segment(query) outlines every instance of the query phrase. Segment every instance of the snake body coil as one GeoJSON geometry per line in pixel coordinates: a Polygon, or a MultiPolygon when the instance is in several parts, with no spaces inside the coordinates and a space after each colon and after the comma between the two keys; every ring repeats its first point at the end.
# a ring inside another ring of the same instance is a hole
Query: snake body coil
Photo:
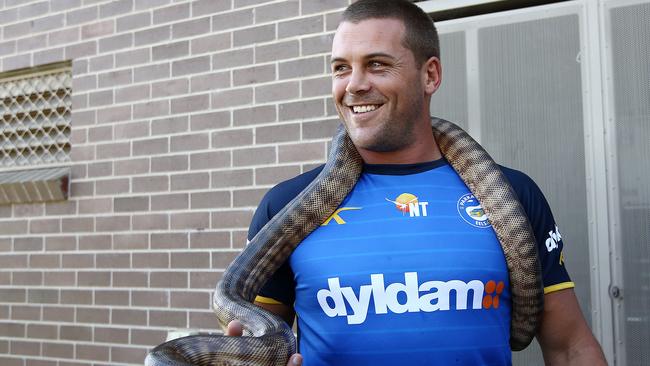
{"type": "MultiPolygon", "coordinates": [[[[296,352],[296,342],[291,330],[281,318],[252,304],[258,291],[285,261],[300,242],[332,214],[354,186],[361,173],[363,160],[341,126],[333,140],[329,159],[320,174],[295,198],[267,223],[226,270],[213,295],[213,308],[221,325],[225,328],[231,320],[239,319],[244,329],[244,337],[228,337],[217,335],[196,335],[168,341],[153,349],[144,361],[147,366],[224,365],[244,365],[285,366],[290,356],[296,352]]],[[[442,153],[481,204],[501,244],[509,271],[512,299],[510,341],[511,350],[522,350],[530,343],[536,332],[543,305],[543,292],[536,244],[530,225],[523,209],[509,183],[499,168],[483,148],[464,131],[450,122],[435,117],[432,121],[433,133],[442,153]]]]}

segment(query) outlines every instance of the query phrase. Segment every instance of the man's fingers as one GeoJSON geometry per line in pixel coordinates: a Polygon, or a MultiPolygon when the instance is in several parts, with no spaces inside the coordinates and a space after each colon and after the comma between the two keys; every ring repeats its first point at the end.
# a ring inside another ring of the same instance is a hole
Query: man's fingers
{"type": "Polygon", "coordinates": [[[288,362],[287,366],[298,366],[302,365],[303,359],[301,355],[299,354],[295,354],[293,355],[292,355],[288,362]]]}
{"type": "Polygon", "coordinates": [[[241,323],[237,320],[234,320],[229,323],[227,327],[226,334],[228,336],[242,336],[243,332],[243,328],[241,323]]]}

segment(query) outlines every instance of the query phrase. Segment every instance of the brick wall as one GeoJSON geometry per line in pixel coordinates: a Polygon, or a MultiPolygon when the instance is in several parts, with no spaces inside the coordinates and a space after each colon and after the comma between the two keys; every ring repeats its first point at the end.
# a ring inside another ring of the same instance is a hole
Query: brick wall
{"type": "Polygon", "coordinates": [[[310,168],[324,160],[328,141],[338,121],[329,98],[328,53],[340,12],[350,0],[210,0],[188,1],[156,0],[54,0],[48,1],[0,0],[0,71],[5,71],[67,60],[73,60],[72,169],[70,200],[57,203],[0,206],[0,366],[141,364],[148,349],[164,340],[169,330],[191,328],[214,330],[218,326],[211,311],[210,294],[222,271],[244,245],[248,223],[263,192],[276,183],[310,168]]]}

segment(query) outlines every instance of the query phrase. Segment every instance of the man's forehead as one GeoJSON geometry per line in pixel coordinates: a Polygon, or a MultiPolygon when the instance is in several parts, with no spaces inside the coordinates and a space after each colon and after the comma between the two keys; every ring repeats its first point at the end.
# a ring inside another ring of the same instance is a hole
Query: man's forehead
{"type": "Polygon", "coordinates": [[[404,36],[405,30],[404,24],[400,20],[391,18],[371,18],[354,23],[348,21],[344,21],[340,23],[335,34],[332,45],[332,58],[344,57],[344,55],[352,52],[357,56],[361,53],[371,54],[378,53],[390,54],[399,49],[403,49],[402,41],[404,36]]]}

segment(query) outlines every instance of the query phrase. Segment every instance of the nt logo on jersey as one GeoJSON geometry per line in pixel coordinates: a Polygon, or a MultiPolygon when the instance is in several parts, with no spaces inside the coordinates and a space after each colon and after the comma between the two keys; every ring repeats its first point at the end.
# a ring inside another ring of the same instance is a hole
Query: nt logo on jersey
{"type": "Polygon", "coordinates": [[[405,272],[403,283],[398,282],[385,285],[384,274],[370,274],[370,285],[363,285],[356,291],[351,287],[341,287],[339,277],[328,278],[328,288],[322,289],[317,292],[317,299],[324,313],[330,317],[347,317],[347,324],[361,324],[365,322],[370,306],[370,300],[372,296],[375,314],[384,314],[393,313],[446,311],[453,310],[467,310],[469,298],[469,309],[487,309],[499,307],[499,296],[504,288],[504,283],[490,280],[486,284],[479,280],[472,280],[465,282],[460,280],[438,281],[433,280],[420,283],[417,272],[405,272]],[[400,293],[405,294],[400,297],[407,299],[403,304],[397,299],[400,293]],[[455,292],[455,304],[451,304],[451,291],[455,292]],[[348,313],[348,306],[352,311],[348,313]]]}

